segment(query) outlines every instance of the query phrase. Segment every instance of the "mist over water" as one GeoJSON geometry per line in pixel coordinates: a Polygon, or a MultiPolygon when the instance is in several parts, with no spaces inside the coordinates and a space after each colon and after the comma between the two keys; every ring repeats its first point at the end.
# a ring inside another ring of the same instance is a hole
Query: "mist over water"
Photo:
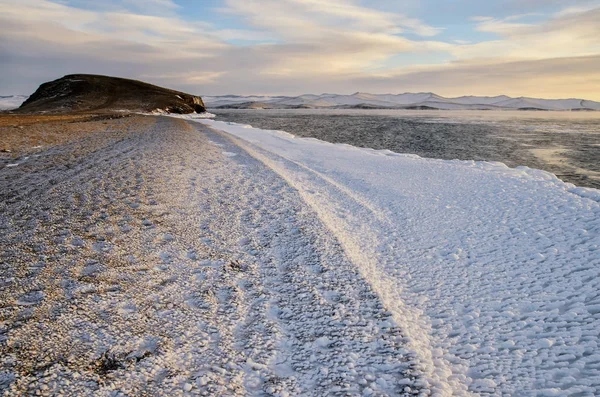
{"type": "Polygon", "coordinates": [[[579,186],[600,188],[600,112],[547,112],[525,111],[438,111],[305,109],[283,110],[211,110],[219,120],[247,124],[263,129],[283,130],[302,137],[312,137],[335,143],[343,143],[376,149],[387,149],[401,153],[411,153],[430,158],[492,161],[500,161],[512,167],[523,165],[552,172],[561,179],[579,186]]]}

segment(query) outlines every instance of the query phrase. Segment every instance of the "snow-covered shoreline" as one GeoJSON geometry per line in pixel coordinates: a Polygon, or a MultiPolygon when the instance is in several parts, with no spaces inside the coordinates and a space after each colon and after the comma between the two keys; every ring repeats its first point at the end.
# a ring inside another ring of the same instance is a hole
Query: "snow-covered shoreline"
{"type": "Polygon", "coordinates": [[[17,167],[1,168],[0,238],[10,249],[0,250],[0,265],[6,277],[0,281],[0,300],[4,303],[0,325],[0,395],[53,395],[102,396],[116,395],[289,396],[362,395],[371,396],[430,396],[422,377],[418,358],[406,348],[407,339],[385,306],[311,208],[279,175],[243,150],[228,135],[201,125],[164,117],[137,117],[111,120],[87,137],[41,151],[17,167]]]}
{"type": "Polygon", "coordinates": [[[280,131],[257,130],[248,126],[210,120],[197,121],[231,134],[239,145],[278,173],[301,194],[341,243],[347,254],[384,301],[406,333],[429,374],[429,386],[442,395],[459,395],[468,393],[526,395],[593,395],[600,390],[600,357],[597,353],[600,306],[600,191],[593,189],[579,188],[561,181],[552,174],[523,167],[509,168],[500,163],[438,160],[300,138],[280,131]]]}
{"type": "Polygon", "coordinates": [[[17,158],[18,166],[0,168],[3,199],[0,203],[0,238],[8,248],[0,251],[4,279],[0,281],[0,300],[5,303],[0,320],[0,391],[12,395],[244,395],[353,396],[560,395],[597,396],[600,389],[598,335],[600,316],[599,254],[600,208],[595,190],[575,188],[542,171],[509,168],[500,164],[435,160],[298,138],[286,133],[208,120],[192,123],[197,114],[175,118],[134,116],[90,124],[89,133],[17,158]]]}
{"type": "Polygon", "coordinates": [[[420,156],[415,154],[395,152],[387,149],[374,149],[366,147],[359,147],[343,143],[333,143],[314,138],[299,137],[287,131],[261,129],[245,124],[216,120],[217,115],[209,112],[198,114],[179,115],[162,113],[152,113],[156,115],[166,115],[173,117],[200,122],[213,128],[239,136],[233,130],[239,128],[257,130],[272,134],[280,134],[298,140],[316,141],[326,144],[362,150],[368,153],[372,153],[393,156],[420,159],[428,161],[458,163],[464,163],[470,167],[475,166],[488,171],[497,171],[501,173],[505,173],[509,170],[517,171],[513,174],[523,177],[530,176],[535,179],[557,180],[561,182],[566,190],[572,193],[600,203],[600,190],[592,188],[577,186],[572,183],[563,181],[554,174],[544,170],[524,166],[510,167],[500,161],[454,160],[449,160],[420,156]]]}

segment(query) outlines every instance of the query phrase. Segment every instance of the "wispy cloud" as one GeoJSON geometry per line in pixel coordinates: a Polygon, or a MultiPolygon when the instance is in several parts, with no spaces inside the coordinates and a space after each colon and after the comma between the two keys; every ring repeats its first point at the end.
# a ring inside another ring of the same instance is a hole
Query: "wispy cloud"
{"type": "Polygon", "coordinates": [[[226,0],[226,7],[221,11],[237,14],[248,19],[253,26],[271,29],[290,39],[301,39],[319,37],[324,33],[341,30],[348,32],[355,31],[374,33],[398,34],[406,31],[425,36],[434,36],[441,29],[429,25],[417,19],[408,17],[402,14],[380,11],[357,5],[355,1],[343,0],[332,0],[328,1],[312,0],[226,0]]]}
{"type": "Polygon", "coordinates": [[[573,9],[569,13],[560,12],[545,22],[534,24],[520,23],[518,17],[500,19],[490,18],[477,18],[477,30],[485,32],[495,33],[499,35],[499,39],[471,45],[460,46],[454,49],[453,53],[460,59],[484,58],[497,58],[504,61],[524,59],[542,59],[562,57],[573,57],[600,54],[600,7],[596,8],[577,11],[573,9]]]}

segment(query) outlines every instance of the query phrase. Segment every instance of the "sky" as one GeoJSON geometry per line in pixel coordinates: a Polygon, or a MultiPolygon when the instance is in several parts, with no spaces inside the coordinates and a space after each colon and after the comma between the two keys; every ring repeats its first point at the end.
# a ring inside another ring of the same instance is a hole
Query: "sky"
{"type": "Polygon", "coordinates": [[[286,95],[368,92],[373,93],[432,92],[445,96],[476,95],[501,95],[552,98],[582,98],[600,101],[600,0],[273,0],[0,0],[0,95],[32,93],[41,83],[74,73],[91,73],[133,78],[199,95],[239,94],[286,95]]]}

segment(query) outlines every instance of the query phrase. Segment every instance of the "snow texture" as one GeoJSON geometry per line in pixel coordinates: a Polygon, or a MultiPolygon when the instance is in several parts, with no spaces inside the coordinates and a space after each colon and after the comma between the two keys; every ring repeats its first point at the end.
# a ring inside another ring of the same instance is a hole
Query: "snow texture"
{"type": "MultiPolygon", "coordinates": [[[[510,168],[500,163],[427,159],[383,150],[378,151],[296,137],[285,132],[258,130],[249,126],[211,120],[197,120],[205,125],[231,134],[239,147],[272,169],[297,191],[341,245],[345,253],[391,313],[390,324],[398,324],[406,337],[407,349],[416,355],[425,388],[440,396],[479,394],[498,395],[596,396],[600,394],[600,355],[598,351],[600,318],[600,191],[583,189],[561,181],[552,174],[524,167],[510,168]]],[[[314,340],[315,352],[329,345],[325,335],[314,340]]]]}
{"type": "Polygon", "coordinates": [[[248,126],[203,119],[197,115],[140,117],[131,125],[125,119],[111,120],[110,128],[84,139],[42,150],[30,158],[17,159],[19,166],[0,168],[0,240],[5,244],[0,257],[0,394],[12,395],[120,396],[124,395],[285,396],[596,396],[600,394],[600,356],[598,349],[600,322],[600,192],[563,183],[552,174],[523,167],[512,169],[498,163],[436,160],[299,138],[285,132],[256,130],[248,126]]]}
{"type": "Polygon", "coordinates": [[[232,141],[230,136],[198,124],[165,117],[140,117],[147,125],[127,127],[122,119],[110,122],[115,129],[42,152],[40,157],[13,168],[1,168],[0,237],[8,249],[0,251],[0,269],[5,276],[0,282],[0,395],[81,396],[315,396],[338,395],[405,396],[428,395],[419,360],[407,346],[409,341],[375,292],[314,212],[285,180],[232,141]]]}

